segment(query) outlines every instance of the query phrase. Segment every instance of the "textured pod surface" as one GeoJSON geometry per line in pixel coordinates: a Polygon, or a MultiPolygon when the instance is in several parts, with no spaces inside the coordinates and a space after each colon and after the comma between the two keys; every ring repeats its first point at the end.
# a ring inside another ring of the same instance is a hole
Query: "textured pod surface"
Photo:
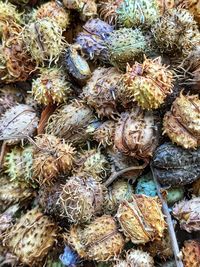
{"type": "Polygon", "coordinates": [[[98,142],[98,143],[104,147],[112,145],[114,141],[115,123],[115,122],[111,120],[108,120],[104,122],[93,132],[92,136],[94,140],[98,142]]]}
{"type": "Polygon", "coordinates": [[[156,118],[152,112],[144,111],[137,107],[136,109],[129,113],[122,113],[118,122],[116,125],[114,143],[117,149],[124,154],[132,156],[139,159],[149,159],[152,155],[158,144],[158,127],[156,124],[156,118]]]}
{"type": "Polygon", "coordinates": [[[172,187],[167,190],[167,194],[166,199],[169,206],[171,206],[177,202],[183,199],[184,198],[184,194],[185,192],[184,187],[178,186],[180,187],[172,187]]]}
{"type": "Polygon", "coordinates": [[[111,25],[116,25],[117,21],[117,12],[116,14],[117,9],[119,6],[123,1],[124,0],[110,0],[106,1],[100,1],[99,6],[99,14],[102,19],[111,25]]]}
{"type": "Polygon", "coordinates": [[[164,230],[166,225],[165,223],[164,216],[161,210],[161,205],[159,202],[157,197],[148,197],[144,195],[132,195],[132,201],[124,201],[120,204],[116,215],[124,234],[131,239],[132,243],[137,244],[144,244],[148,242],[153,240],[160,239],[163,235],[164,230]]]}
{"type": "Polygon", "coordinates": [[[19,105],[14,106],[5,112],[3,116],[1,117],[0,122],[0,138],[3,140],[7,140],[10,138],[17,136],[22,136],[20,137],[10,141],[11,144],[17,143],[27,135],[31,137],[34,133],[38,124],[38,118],[35,111],[32,107],[23,104],[19,104],[19,105]]]}
{"type": "Polygon", "coordinates": [[[83,228],[79,226],[71,226],[68,238],[68,242],[77,252],[79,256],[90,260],[103,261],[107,261],[111,259],[120,254],[123,248],[125,243],[124,239],[122,235],[118,230],[115,220],[111,216],[107,215],[102,216],[97,218],[88,225],[83,228]]]}
{"type": "Polygon", "coordinates": [[[172,92],[173,84],[173,76],[172,72],[167,69],[161,62],[161,57],[152,60],[150,59],[145,59],[142,65],[136,62],[131,68],[128,64],[126,72],[124,76],[124,82],[125,86],[123,94],[131,101],[136,100],[139,106],[145,109],[156,109],[160,107],[164,102],[165,98],[172,92]]]}
{"type": "Polygon", "coordinates": [[[143,194],[147,196],[155,197],[157,194],[156,185],[154,181],[151,173],[147,173],[149,174],[143,175],[137,180],[137,184],[135,189],[135,193],[138,194],[143,194]]]}
{"type": "Polygon", "coordinates": [[[196,180],[200,177],[200,148],[195,151],[191,150],[186,150],[180,147],[175,146],[171,143],[165,143],[158,147],[154,154],[154,157],[152,162],[154,173],[159,182],[164,185],[178,185],[182,184],[183,185],[191,183],[196,180]]]}
{"type": "Polygon", "coordinates": [[[192,186],[193,192],[192,190],[193,194],[197,195],[195,196],[200,196],[200,179],[199,179],[193,183],[192,186]]]}
{"type": "Polygon", "coordinates": [[[196,23],[200,24],[200,2],[197,0],[177,0],[176,2],[176,6],[179,8],[183,8],[189,10],[190,14],[194,16],[194,19],[198,22],[196,23]]]}
{"type": "Polygon", "coordinates": [[[200,99],[197,95],[185,96],[181,94],[173,103],[170,111],[166,113],[164,117],[163,124],[164,133],[166,133],[173,142],[187,149],[200,147],[200,108],[199,110],[200,103],[200,99]]]}
{"type": "Polygon", "coordinates": [[[74,176],[69,179],[62,188],[61,193],[59,197],[59,204],[61,208],[62,213],[61,214],[62,216],[67,218],[68,221],[75,224],[89,222],[96,215],[100,214],[102,210],[103,204],[103,186],[92,177],[88,177],[80,174],[80,176],[74,176]]]}
{"type": "Polygon", "coordinates": [[[178,220],[181,228],[182,229],[186,230],[187,232],[198,231],[200,230],[200,197],[198,197],[188,200],[184,200],[174,205],[172,212],[173,216],[178,220]]]}
{"type": "Polygon", "coordinates": [[[184,245],[182,249],[183,259],[184,267],[196,267],[200,266],[200,242],[197,240],[188,240],[184,242],[184,245]]]}
{"type": "Polygon", "coordinates": [[[34,208],[21,217],[17,223],[10,229],[9,229],[5,238],[4,242],[11,252],[15,254],[23,264],[28,264],[29,266],[33,266],[43,260],[44,257],[52,247],[56,239],[56,235],[57,229],[56,225],[46,216],[45,216],[36,208],[34,208]]]}

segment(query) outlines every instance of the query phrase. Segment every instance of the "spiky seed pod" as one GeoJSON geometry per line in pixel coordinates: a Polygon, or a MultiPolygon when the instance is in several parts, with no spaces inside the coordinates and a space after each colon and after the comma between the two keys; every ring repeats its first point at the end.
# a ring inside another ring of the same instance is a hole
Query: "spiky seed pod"
{"type": "Polygon", "coordinates": [[[118,263],[113,266],[115,267],[127,267],[131,266],[138,267],[154,267],[154,260],[148,253],[138,249],[132,249],[127,252],[126,253],[126,258],[125,263],[123,260],[119,260],[119,262],[118,263]]]}
{"type": "Polygon", "coordinates": [[[36,137],[36,146],[34,150],[33,157],[33,175],[35,180],[41,185],[45,183],[49,184],[61,173],[67,173],[71,170],[74,160],[75,150],[70,143],[65,143],[65,141],[58,138],[52,135],[44,134],[36,137]]]}
{"type": "Polygon", "coordinates": [[[197,0],[176,0],[176,6],[179,8],[183,8],[188,10],[191,14],[192,15],[193,15],[195,20],[196,20],[199,25],[200,23],[200,2],[197,0]]]}
{"type": "Polygon", "coordinates": [[[21,33],[23,28],[18,24],[13,22],[5,25],[2,30],[2,43],[0,47],[0,77],[1,75],[0,81],[6,83],[10,83],[20,81],[26,81],[32,72],[34,71],[36,66],[31,57],[29,53],[25,51],[25,45],[21,39],[21,33]]]}
{"type": "Polygon", "coordinates": [[[181,229],[183,229],[187,231],[187,232],[198,231],[200,230],[200,197],[198,197],[188,200],[183,200],[177,204],[175,204],[172,211],[173,215],[179,222],[181,229]]]}
{"type": "Polygon", "coordinates": [[[111,120],[106,120],[108,121],[103,122],[93,133],[92,135],[93,139],[99,143],[100,145],[104,146],[104,147],[113,145],[114,139],[115,126],[115,122],[111,120]]]}
{"type": "Polygon", "coordinates": [[[124,76],[124,83],[125,85],[123,95],[127,93],[129,100],[136,100],[139,106],[147,110],[159,108],[164,102],[165,98],[172,92],[173,84],[173,76],[172,72],[168,70],[166,66],[161,63],[161,57],[152,60],[146,58],[142,65],[136,62],[131,68],[128,64],[126,71],[126,73],[124,76]]]}
{"type": "Polygon", "coordinates": [[[48,217],[43,215],[38,208],[34,208],[21,217],[17,223],[10,229],[9,229],[5,238],[4,242],[11,252],[15,254],[23,264],[26,264],[30,266],[38,266],[39,262],[41,262],[52,247],[56,239],[57,233],[57,227],[48,217]]]}
{"type": "Polygon", "coordinates": [[[111,25],[116,25],[117,21],[117,15],[116,11],[119,6],[123,1],[124,0],[110,0],[108,1],[100,1],[99,6],[99,12],[100,18],[101,18],[105,21],[111,25]]]}
{"type": "Polygon", "coordinates": [[[138,159],[144,159],[148,160],[152,155],[158,144],[158,127],[156,123],[156,119],[152,112],[148,111],[144,111],[139,108],[137,108],[130,113],[126,112],[121,114],[120,118],[116,126],[115,134],[114,143],[117,149],[124,154],[132,156],[138,159]]]}
{"type": "Polygon", "coordinates": [[[163,235],[164,230],[166,226],[165,220],[161,210],[161,205],[157,197],[148,197],[144,195],[132,195],[132,201],[128,202],[129,201],[124,201],[120,204],[116,215],[124,234],[131,239],[132,243],[137,244],[144,244],[150,241],[160,239],[163,235]]]}
{"type": "Polygon", "coordinates": [[[125,243],[124,239],[122,235],[118,230],[117,225],[115,221],[111,216],[107,215],[102,216],[97,218],[88,225],[83,228],[79,226],[71,226],[68,238],[68,242],[77,252],[79,256],[89,260],[94,260],[98,262],[101,261],[107,261],[111,259],[120,254],[123,248],[125,243]]]}
{"type": "Polygon", "coordinates": [[[117,108],[116,101],[118,88],[120,85],[121,78],[122,76],[120,72],[116,69],[111,67],[112,68],[108,68],[100,67],[102,68],[97,68],[93,73],[92,77],[91,78],[83,89],[83,97],[87,104],[95,109],[99,117],[113,117],[117,112],[117,108]]]}
{"type": "Polygon", "coordinates": [[[70,16],[69,12],[62,7],[57,1],[51,1],[41,5],[35,12],[33,16],[34,20],[37,21],[38,19],[49,18],[49,17],[57,23],[59,27],[60,27],[64,30],[69,26],[70,22],[70,16]]]}
{"type": "Polygon", "coordinates": [[[192,192],[193,194],[200,197],[200,179],[199,179],[192,184],[192,190],[193,188],[192,192]]]}
{"type": "Polygon", "coordinates": [[[196,148],[200,146],[200,112],[199,108],[200,104],[200,99],[197,95],[185,96],[181,93],[172,104],[171,111],[167,112],[164,117],[163,124],[164,133],[168,135],[172,142],[177,144],[181,146],[186,149],[192,149],[196,148]]]}
{"type": "Polygon", "coordinates": [[[35,22],[30,23],[25,26],[22,32],[22,40],[24,41],[27,50],[31,55],[38,65],[44,65],[45,62],[48,62],[50,64],[53,62],[57,62],[65,46],[64,37],[62,37],[62,28],[58,26],[58,24],[54,21],[49,18],[42,18],[44,19],[39,19],[35,22]]]}
{"type": "Polygon", "coordinates": [[[86,173],[90,175],[100,181],[107,176],[107,172],[109,171],[109,163],[104,155],[105,154],[102,154],[100,150],[96,149],[92,149],[90,150],[82,151],[82,152],[78,154],[75,160],[75,164],[73,172],[76,174],[81,173],[86,173]]]}
{"type": "Polygon", "coordinates": [[[2,176],[1,174],[0,181],[1,184],[0,189],[0,213],[4,212],[9,206],[20,203],[26,202],[34,196],[32,189],[28,188],[26,183],[22,182],[19,183],[15,181],[13,181],[4,175],[2,176]]]}
{"type": "Polygon", "coordinates": [[[182,249],[183,259],[184,267],[196,267],[200,266],[200,242],[197,240],[188,240],[184,242],[184,245],[182,249]]]}
{"type": "Polygon", "coordinates": [[[87,126],[94,120],[94,116],[92,111],[88,106],[84,105],[82,101],[78,101],[75,99],[69,104],[67,104],[63,106],[50,116],[49,121],[49,122],[46,128],[46,133],[51,134],[64,139],[75,144],[84,142],[88,138],[88,134],[86,131],[87,126]]]}
{"type": "Polygon", "coordinates": [[[108,190],[105,195],[105,200],[104,211],[107,213],[113,214],[116,213],[118,207],[121,202],[121,201],[125,200],[129,201],[132,199],[133,191],[133,187],[127,182],[129,181],[120,180],[118,181],[116,181],[112,186],[108,188],[108,190]]]}
{"type": "Polygon", "coordinates": [[[157,194],[156,185],[154,181],[151,173],[149,173],[147,174],[142,176],[137,180],[137,184],[135,189],[135,193],[138,194],[143,194],[147,196],[155,197],[157,194]]]}
{"type": "Polygon", "coordinates": [[[153,160],[152,165],[154,172],[154,174],[158,180],[162,185],[182,185],[189,184],[196,180],[200,177],[200,149],[195,150],[186,150],[180,147],[175,146],[171,143],[164,143],[156,149],[153,160]]]}
{"type": "Polygon", "coordinates": [[[94,178],[87,175],[89,177],[85,177],[83,173],[78,176],[74,176],[69,179],[62,188],[61,194],[60,194],[58,202],[60,206],[62,211],[61,215],[67,218],[70,223],[76,223],[74,224],[89,222],[96,215],[100,214],[102,210],[103,204],[103,186],[98,182],[94,178]]]}
{"type": "Polygon", "coordinates": [[[156,4],[159,11],[160,16],[163,16],[165,12],[166,12],[170,9],[174,8],[175,6],[175,1],[177,0],[156,0],[156,4]]]}
{"type": "Polygon", "coordinates": [[[198,44],[200,40],[200,36],[197,25],[192,16],[187,10],[181,9],[172,9],[167,12],[153,25],[152,30],[156,44],[160,51],[177,57],[178,53],[180,57],[180,55],[187,56],[194,46],[198,44]]]}
{"type": "Polygon", "coordinates": [[[166,199],[169,206],[171,206],[175,204],[177,202],[183,199],[184,197],[184,187],[171,187],[173,188],[169,188],[167,191],[167,194],[166,199]]]}
{"type": "Polygon", "coordinates": [[[123,0],[121,4],[119,6],[116,11],[117,15],[117,21],[120,26],[129,28],[141,26],[147,28],[145,27],[150,27],[156,20],[159,16],[159,12],[156,3],[156,1],[140,0],[123,0]]]}
{"type": "Polygon", "coordinates": [[[146,48],[147,48],[147,44],[143,35],[141,31],[138,29],[133,30],[131,29],[121,28],[123,29],[116,30],[112,32],[106,42],[109,54],[109,58],[112,65],[117,66],[115,67],[124,69],[126,67],[127,63],[133,64],[135,60],[140,60],[145,52],[146,48]]]}
{"type": "Polygon", "coordinates": [[[47,104],[58,103],[62,103],[66,101],[70,93],[71,89],[70,90],[70,85],[65,79],[65,72],[60,69],[56,67],[51,68],[41,69],[39,77],[32,82],[32,94],[35,100],[40,104],[49,105],[47,104]]]}
{"type": "Polygon", "coordinates": [[[88,21],[87,21],[85,25],[83,27],[84,31],[79,33],[76,39],[76,43],[78,43],[81,47],[86,56],[90,59],[93,60],[99,59],[99,60],[107,62],[108,60],[108,50],[105,44],[105,41],[109,36],[113,30],[113,27],[108,24],[105,22],[99,19],[92,19],[88,21]]]}
{"type": "Polygon", "coordinates": [[[10,138],[17,136],[16,139],[9,140],[9,144],[14,144],[19,142],[24,138],[26,138],[26,136],[32,136],[34,133],[38,124],[38,120],[39,120],[34,109],[31,107],[27,105],[23,104],[19,104],[15,106],[14,106],[7,110],[4,114],[0,119],[0,136],[1,140],[7,140],[10,138]]]}

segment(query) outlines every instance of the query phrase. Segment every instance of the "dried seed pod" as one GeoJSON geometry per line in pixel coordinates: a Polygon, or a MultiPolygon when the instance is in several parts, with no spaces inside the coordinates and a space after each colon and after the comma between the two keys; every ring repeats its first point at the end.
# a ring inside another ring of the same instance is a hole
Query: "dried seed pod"
{"type": "Polygon", "coordinates": [[[96,215],[100,214],[102,210],[103,206],[103,190],[104,190],[103,186],[92,177],[82,174],[76,175],[78,176],[74,176],[69,179],[62,188],[61,194],[60,194],[58,202],[62,212],[61,215],[67,218],[70,223],[76,223],[74,224],[89,222],[96,215]]]}
{"type": "Polygon", "coordinates": [[[33,162],[33,178],[41,185],[45,183],[49,184],[61,173],[68,173],[72,168],[74,160],[75,150],[70,143],[66,143],[62,140],[52,135],[44,134],[36,137],[36,146],[34,150],[33,157],[34,161],[33,162]]]}
{"type": "Polygon", "coordinates": [[[180,147],[175,146],[171,143],[165,143],[158,147],[154,154],[154,157],[152,163],[153,170],[155,175],[159,182],[163,185],[182,185],[189,184],[196,180],[200,177],[200,149],[195,151],[191,150],[186,150],[180,147]]]}
{"type": "Polygon", "coordinates": [[[61,4],[60,4],[56,1],[49,1],[49,2],[42,4],[34,13],[33,17],[36,22],[38,19],[49,18],[49,17],[55,21],[58,25],[60,27],[64,30],[69,26],[70,22],[70,16],[69,11],[64,9],[61,4]]]}
{"type": "Polygon", "coordinates": [[[107,48],[109,52],[109,57],[111,64],[117,67],[117,68],[121,68],[123,69],[126,67],[127,63],[134,63],[135,60],[138,60],[142,58],[144,53],[147,46],[145,39],[141,31],[138,29],[133,30],[131,29],[121,28],[123,29],[116,30],[112,32],[106,41],[107,48]]]}
{"type": "Polygon", "coordinates": [[[65,72],[60,69],[56,67],[51,68],[40,69],[40,73],[39,77],[32,82],[32,94],[35,100],[40,104],[49,105],[47,104],[58,103],[62,103],[66,101],[71,91],[70,86],[70,85],[65,79],[65,72]]]}
{"type": "Polygon", "coordinates": [[[10,229],[9,229],[5,238],[4,242],[11,252],[15,254],[23,264],[26,264],[30,266],[34,266],[34,265],[38,266],[39,262],[41,262],[52,247],[56,239],[57,231],[57,227],[48,217],[43,215],[38,209],[39,208],[34,208],[21,217],[17,223],[10,229]]]}
{"type": "Polygon", "coordinates": [[[48,18],[42,18],[44,19],[39,19],[35,22],[30,23],[25,26],[22,32],[22,38],[26,46],[27,51],[29,52],[38,65],[44,65],[45,61],[49,63],[49,66],[53,61],[57,62],[65,46],[64,37],[62,37],[62,28],[58,26],[58,25],[55,21],[48,18]]]}
{"type": "Polygon", "coordinates": [[[108,52],[107,48],[105,44],[105,41],[113,30],[113,27],[99,19],[92,19],[88,21],[87,21],[85,25],[83,27],[84,31],[79,33],[76,39],[76,41],[81,47],[83,51],[89,58],[90,59],[99,59],[99,60],[107,62],[108,60],[108,52]]]}
{"type": "Polygon", "coordinates": [[[177,0],[156,0],[157,7],[159,11],[160,16],[163,16],[165,12],[166,12],[171,9],[175,7],[175,1],[177,0]]]}
{"type": "MultiPolygon", "coordinates": [[[[9,228],[10,228],[15,220],[15,218],[20,209],[20,208],[19,204],[16,204],[9,207],[9,208],[5,210],[1,215],[0,213],[0,233],[1,237],[3,236],[2,234],[9,228]]],[[[1,254],[0,257],[0,263],[2,263],[1,260],[1,254]]]]}
{"type": "Polygon", "coordinates": [[[200,230],[200,197],[197,197],[190,200],[184,200],[174,205],[172,212],[173,216],[178,220],[181,228],[182,229],[186,230],[187,232],[198,231],[200,230]]]}
{"type": "Polygon", "coordinates": [[[185,96],[182,93],[173,103],[170,111],[166,113],[164,117],[163,124],[164,133],[166,133],[172,141],[172,142],[177,144],[181,146],[186,149],[191,149],[196,148],[200,146],[200,112],[199,108],[200,104],[200,99],[197,95],[185,96]]]}
{"type": "Polygon", "coordinates": [[[199,25],[200,23],[200,2],[197,0],[176,0],[176,6],[179,8],[183,8],[188,10],[191,14],[192,15],[193,15],[195,20],[196,20],[199,25]]]}
{"type": "Polygon", "coordinates": [[[151,157],[158,144],[158,127],[156,123],[156,118],[152,113],[148,111],[144,111],[139,108],[137,108],[130,113],[126,112],[121,114],[120,118],[116,126],[114,143],[117,149],[124,154],[132,156],[138,159],[142,159],[147,160],[151,157]]]}
{"type": "Polygon", "coordinates": [[[83,228],[79,226],[71,226],[69,234],[67,238],[69,243],[77,252],[79,256],[89,260],[96,260],[97,262],[102,261],[107,261],[111,259],[120,254],[123,248],[125,243],[124,239],[122,235],[118,230],[115,220],[111,216],[107,215],[102,216],[97,218],[88,225],[83,228]]]}
{"type": "Polygon", "coordinates": [[[183,259],[184,267],[196,267],[200,266],[200,242],[197,240],[188,240],[184,242],[184,245],[182,249],[183,259]]]}
{"type": "Polygon", "coordinates": [[[150,267],[154,267],[154,260],[148,253],[138,249],[132,249],[127,252],[126,253],[126,260],[120,260],[113,266],[116,267],[150,267]]]}
{"type": "Polygon", "coordinates": [[[161,205],[157,197],[148,197],[144,195],[132,195],[132,201],[124,201],[120,204],[116,215],[124,234],[131,239],[132,243],[137,244],[144,244],[150,241],[156,240],[162,238],[163,234],[166,224],[161,209],[161,205]]]}
{"type": "Polygon", "coordinates": [[[135,189],[135,193],[138,194],[143,194],[147,196],[154,197],[157,195],[156,185],[153,179],[151,172],[149,174],[143,175],[137,180],[137,184],[135,189]]]}
{"type": "Polygon", "coordinates": [[[192,192],[194,195],[195,193],[195,195],[200,197],[200,179],[199,179],[193,183],[192,186],[192,190],[193,188],[192,192]]]}
{"type": "Polygon", "coordinates": [[[192,16],[187,10],[181,9],[171,9],[156,21],[158,22],[153,25],[152,30],[156,44],[160,51],[169,54],[176,56],[180,55],[187,56],[192,49],[198,44],[200,40],[200,36],[197,25],[192,16]]]}
{"type": "Polygon", "coordinates": [[[104,146],[104,147],[113,145],[114,139],[115,126],[115,122],[111,120],[106,120],[108,121],[103,122],[93,133],[92,135],[93,139],[99,143],[100,145],[104,146]]]}
{"type": "Polygon", "coordinates": [[[49,135],[50,134],[54,135],[58,137],[63,138],[69,142],[71,142],[74,144],[79,144],[86,141],[88,137],[88,133],[86,129],[90,123],[94,120],[94,116],[92,111],[88,106],[84,105],[82,101],[78,101],[75,99],[69,104],[67,104],[63,106],[50,116],[48,126],[47,124],[46,131],[49,135]]]}
{"type": "Polygon", "coordinates": [[[110,0],[106,1],[100,1],[99,6],[99,12],[100,18],[101,18],[105,21],[111,25],[116,25],[117,21],[117,17],[118,17],[116,12],[119,5],[124,1],[122,0],[110,0]]]}
{"type": "Polygon", "coordinates": [[[0,136],[1,140],[8,140],[8,139],[13,137],[14,136],[22,136],[13,140],[13,139],[9,141],[10,144],[14,144],[17,143],[26,136],[30,136],[34,134],[35,131],[38,124],[38,118],[34,109],[27,105],[21,104],[14,106],[5,112],[3,116],[0,119],[0,136]]]}
{"type": "Polygon", "coordinates": [[[168,70],[166,66],[161,63],[161,56],[152,60],[146,58],[142,65],[136,62],[131,68],[128,64],[126,72],[124,76],[124,83],[125,85],[124,90],[122,93],[124,96],[126,93],[126,97],[130,99],[130,102],[136,100],[139,106],[145,109],[156,109],[160,107],[164,102],[165,98],[172,92],[173,84],[173,77],[172,72],[168,70]]]}
{"type": "Polygon", "coordinates": [[[120,85],[121,78],[121,74],[117,69],[113,68],[104,68],[102,67],[95,70],[91,78],[83,89],[83,97],[87,104],[95,109],[99,117],[113,117],[117,112],[117,108],[116,101],[118,88],[120,85]]]}

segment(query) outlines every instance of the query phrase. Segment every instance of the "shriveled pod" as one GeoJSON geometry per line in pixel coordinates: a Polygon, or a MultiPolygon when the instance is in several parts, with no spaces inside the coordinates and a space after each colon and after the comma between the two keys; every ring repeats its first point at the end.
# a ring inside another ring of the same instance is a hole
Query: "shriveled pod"
{"type": "Polygon", "coordinates": [[[177,144],[181,146],[186,149],[195,149],[200,146],[200,108],[199,110],[200,103],[200,99],[198,95],[191,95],[185,96],[181,93],[172,104],[171,111],[167,112],[164,117],[163,122],[163,126],[164,132],[168,135],[172,142],[177,144]]]}
{"type": "Polygon", "coordinates": [[[192,266],[196,267],[200,266],[200,242],[197,240],[188,240],[184,242],[184,247],[183,245],[182,251],[184,267],[190,267],[192,266]]]}
{"type": "Polygon", "coordinates": [[[39,120],[35,111],[32,107],[29,106],[24,104],[18,104],[8,109],[0,119],[0,139],[3,140],[9,140],[9,144],[14,144],[18,143],[22,139],[26,138],[26,136],[32,136],[34,133],[36,129],[38,124],[38,120],[39,120]],[[16,138],[12,138],[16,136],[16,138]],[[10,140],[8,139],[11,138],[10,140]]]}
{"type": "Polygon", "coordinates": [[[100,1],[99,4],[99,12],[100,18],[101,18],[105,21],[111,25],[116,25],[117,23],[117,9],[123,1],[124,0],[109,0],[107,1],[100,1]]]}
{"type": "Polygon", "coordinates": [[[70,244],[77,252],[79,256],[85,259],[98,261],[107,261],[112,259],[120,254],[123,248],[125,243],[123,235],[119,231],[116,223],[114,219],[109,215],[102,215],[104,216],[98,217],[89,224],[82,227],[80,226],[71,226],[69,233],[67,237],[68,244],[70,244]]]}
{"type": "Polygon", "coordinates": [[[131,201],[122,201],[119,207],[116,215],[124,234],[135,244],[144,244],[150,241],[160,239],[163,235],[166,225],[163,214],[161,209],[161,205],[157,197],[148,197],[144,195],[133,195],[131,201]]]}
{"type": "Polygon", "coordinates": [[[104,122],[95,130],[94,131],[92,135],[93,139],[99,143],[100,145],[104,146],[104,147],[113,145],[114,139],[115,126],[115,122],[111,120],[108,120],[104,122]]]}
{"type": "Polygon", "coordinates": [[[130,113],[128,112],[122,113],[117,124],[116,125],[114,143],[117,149],[126,155],[129,155],[138,159],[149,160],[156,148],[158,144],[159,133],[156,118],[151,111],[144,111],[139,108],[135,108],[130,113]]]}

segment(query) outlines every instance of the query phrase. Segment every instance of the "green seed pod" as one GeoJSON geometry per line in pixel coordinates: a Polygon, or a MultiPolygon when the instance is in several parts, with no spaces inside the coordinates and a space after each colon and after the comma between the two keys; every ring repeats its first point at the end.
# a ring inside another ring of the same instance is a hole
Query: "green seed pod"
{"type": "Polygon", "coordinates": [[[172,206],[172,205],[181,200],[184,198],[184,187],[179,187],[175,188],[169,188],[167,191],[167,199],[166,197],[168,205],[172,206]]]}

